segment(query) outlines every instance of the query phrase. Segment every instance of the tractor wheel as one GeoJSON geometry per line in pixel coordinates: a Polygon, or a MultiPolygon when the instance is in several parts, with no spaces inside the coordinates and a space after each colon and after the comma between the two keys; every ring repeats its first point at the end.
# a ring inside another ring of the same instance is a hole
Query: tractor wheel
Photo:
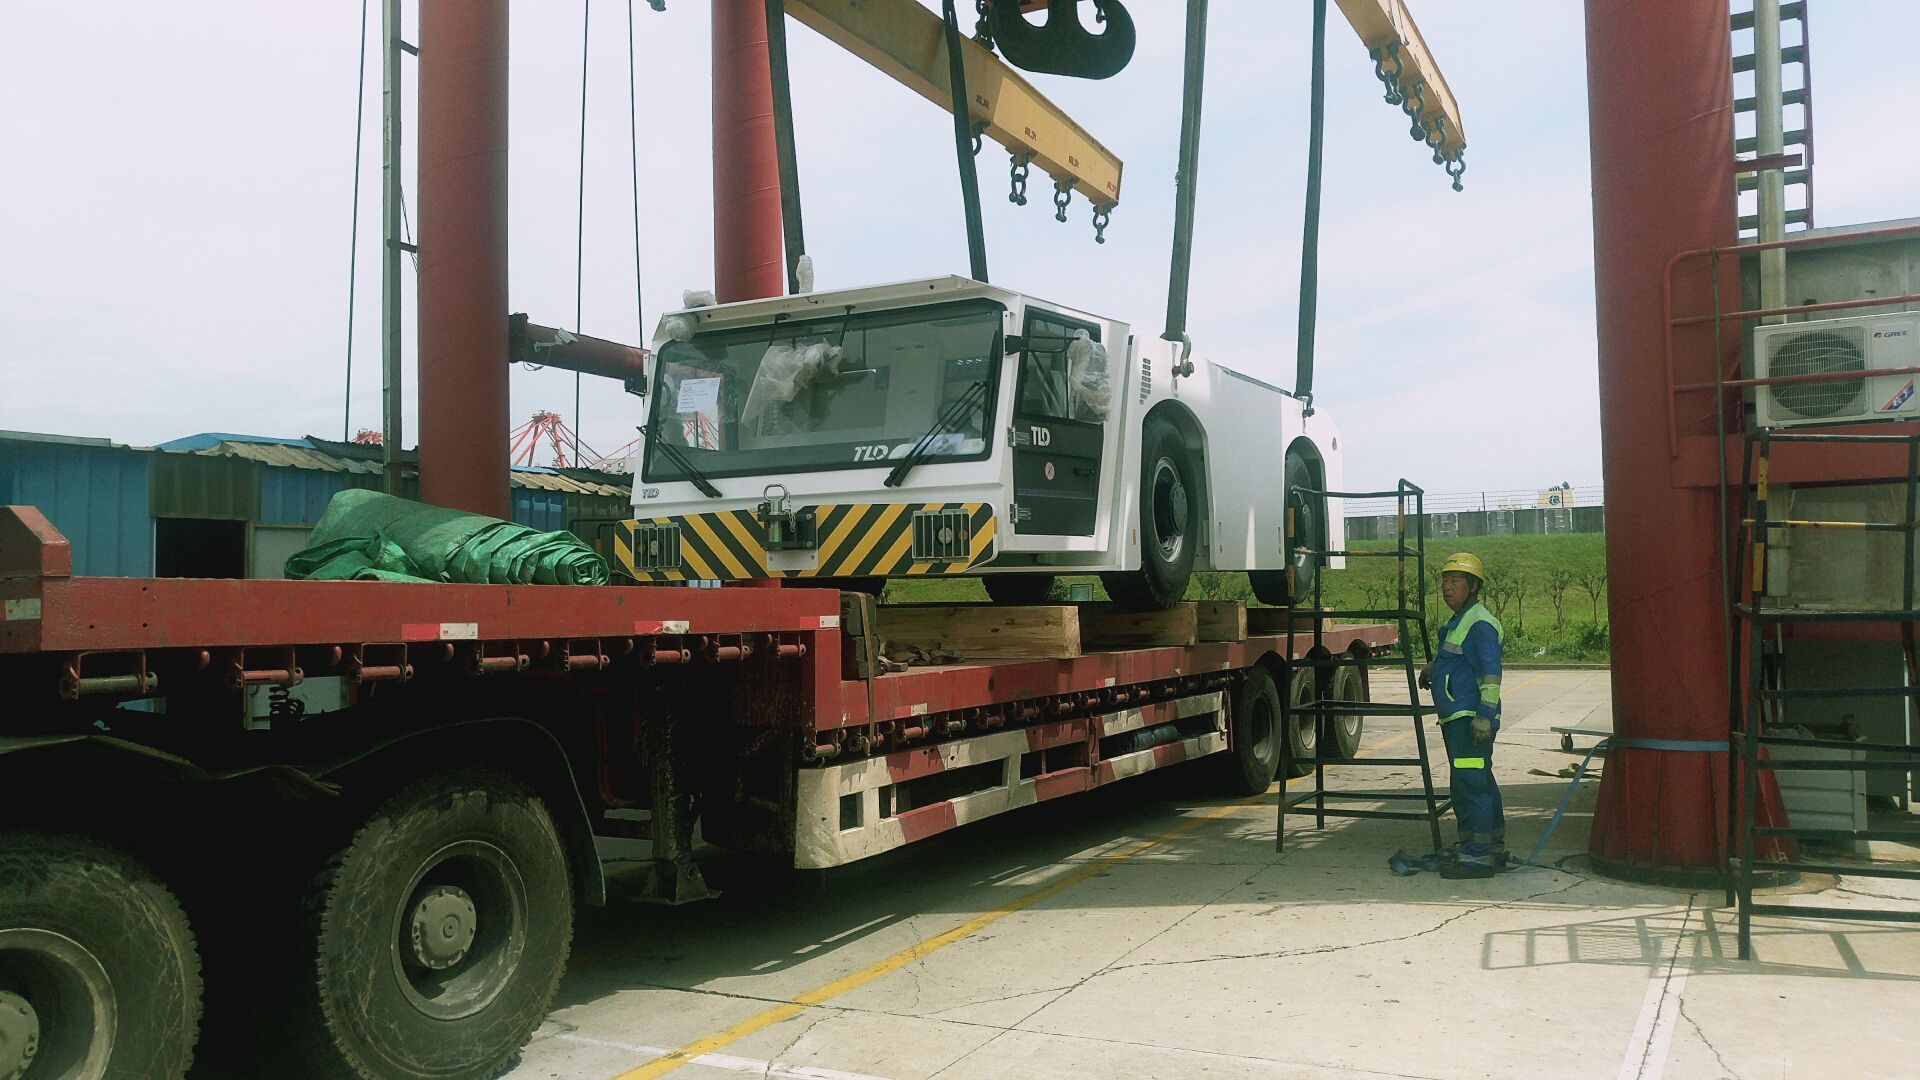
{"type": "Polygon", "coordinates": [[[1149,417],[1142,431],[1142,474],[1138,493],[1139,513],[1140,568],[1136,571],[1112,572],[1101,575],[1110,598],[1128,610],[1164,610],[1183,598],[1194,566],[1203,513],[1199,495],[1199,475],[1190,447],[1173,423],[1161,416],[1149,417]]]}
{"type": "Polygon", "coordinates": [[[1010,605],[1032,605],[1046,602],[1055,579],[1053,574],[996,574],[983,576],[981,580],[988,596],[994,603],[1010,605]]]}
{"type": "Polygon", "coordinates": [[[1286,533],[1290,547],[1286,569],[1248,571],[1249,582],[1256,599],[1268,605],[1291,607],[1312,603],[1315,581],[1324,564],[1329,534],[1326,497],[1306,492],[1318,486],[1313,468],[1299,450],[1288,452],[1284,469],[1286,533]]]}
{"type": "MultiPolygon", "coordinates": [[[[1314,771],[1314,765],[1303,760],[1315,757],[1319,746],[1317,735],[1317,718],[1296,713],[1291,714],[1288,732],[1288,777],[1304,776],[1314,771]]],[[[1314,689],[1314,672],[1312,668],[1300,667],[1293,672],[1288,691],[1290,708],[1297,709],[1312,704],[1316,697],[1314,689]]]]}
{"type": "Polygon", "coordinates": [[[1264,793],[1272,783],[1277,771],[1280,748],[1278,734],[1281,701],[1272,676],[1264,667],[1256,666],[1232,696],[1229,720],[1233,748],[1214,764],[1219,773],[1219,786],[1226,793],[1236,797],[1250,797],[1264,793]]]}
{"type": "MultiPolygon", "coordinates": [[[[1358,757],[1364,728],[1364,717],[1358,715],[1326,717],[1322,734],[1332,752],[1330,756],[1351,759],[1358,757]]],[[[1331,699],[1338,701],[1364,702],[1370,699],[1365,675],[1359,667],[1344,666],[1337,669],[1333,677],[1331,699]]]]}

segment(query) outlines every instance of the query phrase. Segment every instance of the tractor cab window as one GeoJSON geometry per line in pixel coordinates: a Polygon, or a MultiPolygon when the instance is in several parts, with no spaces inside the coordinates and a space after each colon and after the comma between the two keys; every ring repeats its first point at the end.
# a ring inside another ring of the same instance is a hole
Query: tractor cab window
{"type": "Polygon", "coordinates": [[[1016,413],[1021,416],[1099,424],[1107,418],[1109,399],[1107,364],[1098,326],[1044,312],[1031,311],[1026,320],[1016,413]]]}
{"type": "MultiPolygon", "coordinates": [[[[936,460],[975,460],[987,457],[1004,308],[990,301],[964,301],[916,308],[847,314],[699,334],[691,342],[670,342],[660,350],[651,402],[650,430],[704,475],[718,477],[876,466],[905,456],[926,437],[926,454],[936,460]]],[[[644,480],[676,480],[685,476],[672,455],[649,446],[643,469],[644,480]]]]}

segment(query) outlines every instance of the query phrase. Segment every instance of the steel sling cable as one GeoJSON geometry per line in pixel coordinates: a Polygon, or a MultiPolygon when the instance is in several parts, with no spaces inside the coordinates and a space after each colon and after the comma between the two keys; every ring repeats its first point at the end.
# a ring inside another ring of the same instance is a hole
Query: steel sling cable
{"type": "Polygon", "coordinates": [[[356,125],[350,232],[349,294],[346,341],[345,382],[343,397],[342,443],[351,441],[350,423],[354,313],[357,272],[357,231],[364,114],[366,39],[368,0],[361,0],[359,59],[356,69],[357,77],[356,125]]]}
{"type": "MultiPolygon", "coordinates": [[[[588,54],[591,0],[583,0],[582,66],[576,227],[576,290],[575,335],[581,334],[582,314],[584,250],[584,179],[587,123],[588,79],[588,54]]],[[[581,374],[576,370],[574,378],[573,466],[579,467],[581,415],[581,374]]]]}
{"type": "Polygon", "coordinates": [[[644,319],[644,298],[642,288],[640,231],[640,209],[638,185],[637,142],[637,93],[636,89],[633,8],[633,0],[627,0],[630,144],[630,157],[633,213],[633,228],[637,341],[644,350],[648,337],[644,319]]]}

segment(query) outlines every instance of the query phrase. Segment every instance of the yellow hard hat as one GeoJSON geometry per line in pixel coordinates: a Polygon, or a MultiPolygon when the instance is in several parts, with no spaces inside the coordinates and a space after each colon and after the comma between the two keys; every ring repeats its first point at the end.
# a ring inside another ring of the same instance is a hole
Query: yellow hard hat
{"type": "Polygon", "coordinates": [[[1487,580],[1486,572],[1481,560],[1477,555],[1467,552],[1459,552],[1449,556],[1442,568],[1442,572],[1461,572],[1471,575],[1483,583],[1487,580]]]}

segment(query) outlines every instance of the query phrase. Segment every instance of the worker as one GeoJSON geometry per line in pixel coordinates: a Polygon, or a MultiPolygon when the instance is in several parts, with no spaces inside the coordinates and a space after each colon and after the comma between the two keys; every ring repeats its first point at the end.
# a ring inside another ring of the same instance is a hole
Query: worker
{"type": "Polygon", "coordinates": [[[1440,595],[1453,614],[1441,629],[1437,653],[1421,677],[1421,686],[1430,688],[1451,764],[1450,794],[1459,829],[1459,843],[1440,863],[1441,876],[1454,879],[1492,877],[1507,861],[1502,797],[1492,772],[1493,743],[1500,727],[1503,627],[1480,600],[1487,576],[1481,560],[1470,552],[1451,554],[1442,567],[1440,595]]]}

